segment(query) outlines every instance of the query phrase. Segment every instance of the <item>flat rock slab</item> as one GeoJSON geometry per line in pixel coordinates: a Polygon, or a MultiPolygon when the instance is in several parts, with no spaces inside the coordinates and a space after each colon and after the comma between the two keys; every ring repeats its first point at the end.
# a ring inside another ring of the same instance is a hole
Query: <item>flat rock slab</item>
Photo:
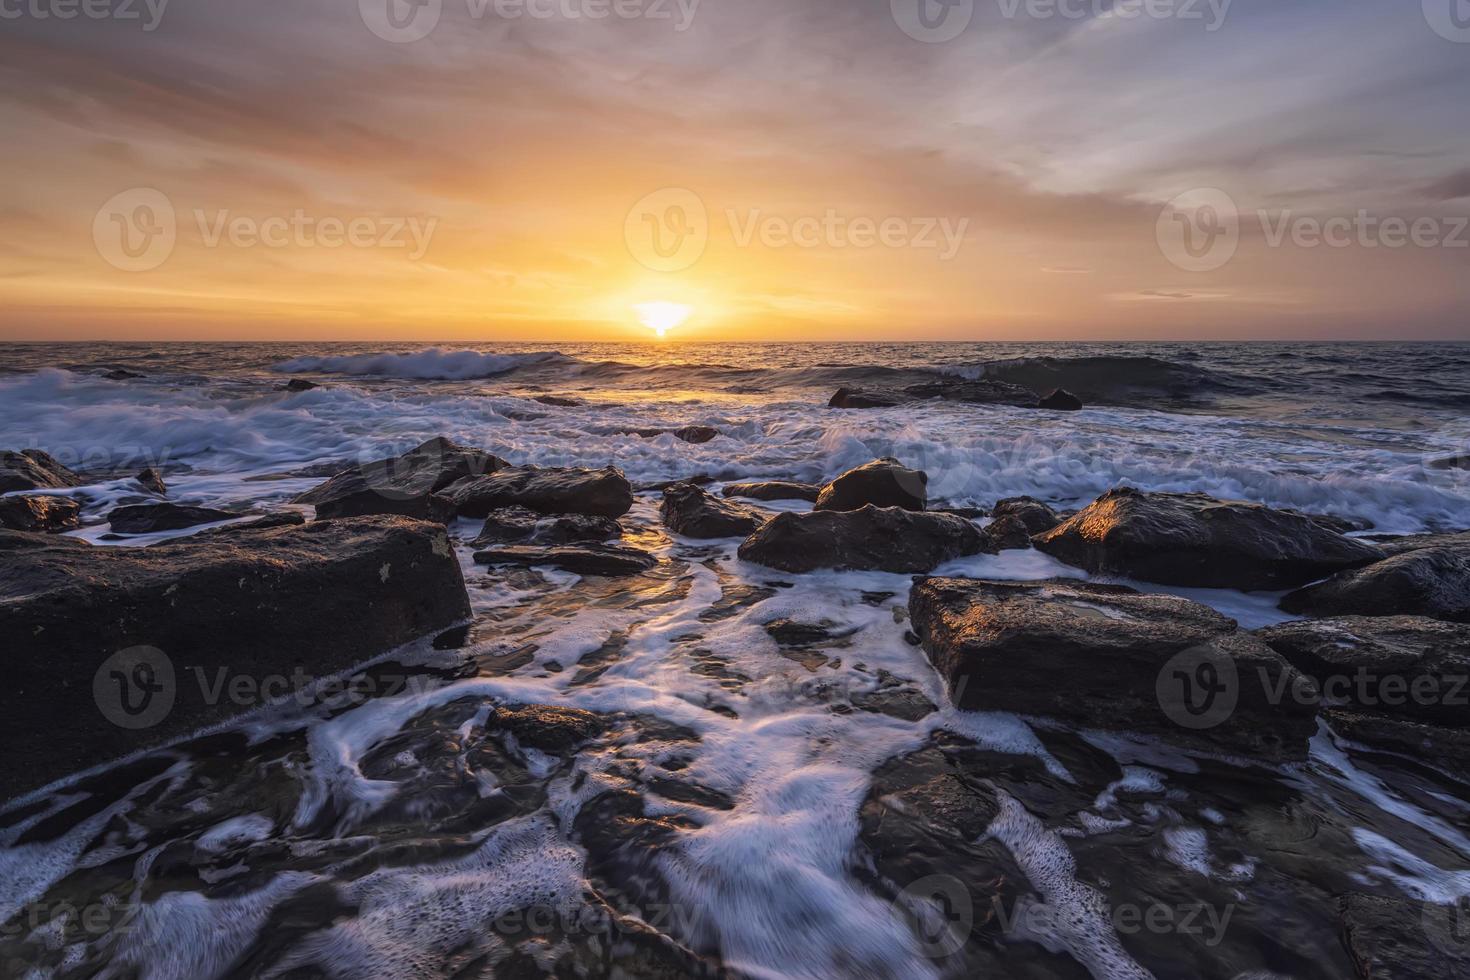
{"type": "Polygon", "coordinates": [[[8,679],[0,689],[0,714],[7,722],[6,751],[0,755],[0,795],[16,795],[138,749],[147,748],[259,706],[261,700],[233,698],[216,683],[244,677],[258,688],[273,677],[325,677],[471,616],[459,565],[443,527],[387,516],[274,528],[230,529],[145,548],[79,547],[66,539],[10,550],[0,568],[0,636],[4,636],[8,679]]]}
{"type": "Polygon", "coordinates": [[[985,551],[990,544],[971,522],[948,514],[914,512],[895,507],[883,508],[868,506],[856,511],[823,511],[804,514],[784,513],[775,517],[739,546],[740,559],[789,572],[808,572],[827,568],[841,570],[878,570],[899,573],[920,573],[930,571],[947,561],[985,551]]]}
{"type": "Polygon", "coordinates": [[[244,515],[210,508],[169,503],[155,503],[117,507],[109,513],[108,520],[112,531],[118,534],[145,534],[184,529],[204,524],[237,519],[244,515]]]}
{"type": "Polygon", "coordinates": [[[674,533],[694,539],[716,539],[748,536],[765,524],[769,516],[749,507],[714,498],[700,487],[691,484],[677,484],[664,491],[660,507],[660,515],[663,522],[674,533]]]}
{"type": "Polygon", "coordinates": [[[480,533],[472,544],[477,547],[488,547],[504,544],[556,545],[583,542],[603,542],[623,537],[623,528],[615,519],[582,515],[565,515],[548,517],[522,507],[512,507],[492,511],[487,517],[480,533]]]}
{"type": "Polygon", "coordinates": [[[1452,545],[1432,547],[1409,551],[1357,570],[1342,572],[1320,583],[1303,588],[1286,596],[1280,604],[1282,609],[1293,614],[1325,617],[1358,615],[1371,616],[1419,616],[1470,624],[1470,547],[1452,545]]]}
{"type": "Polygon", "coordinates": [[[610,466],[601,470],[527,467],[508,468],[489,475],[462,480],[446,488],[444,492],[461,517],[484,518],[493,510],[519,505],[542,514],[581,514],[614,518],[620,517],[631,509],[633,501],[632,488],[622,471],[610,466]]]}
{"type": "Polygon", "coordinates": [[[442,523],[453,520],[456,508],[438,492],[459,481],[495,472],[508,466],[505,461],[485,451],[459,445],[445,438],[435,438],[400,456],[368,462],[338,473],[321,485],[297,497],[294,502],[314,505],[319,519],[376,515],[393,515],[442,523]]]}
{"type": "Polygon", "coordinates": [[[1378,548],[1327,529],[1307,516],[1248,503],[1223,501],[1201,494],[1147,493],[1129,488],[1112,489],[1069,520],[1034,539],[1036,548],[1066,563],[1096,573],[1118,575],[1161,584],[1250,591],[1290,589],[1343,570],[1361,567],[1383,558],[1378,548]]]}
{"type": "Polygon", "coordinates": [[[1161,734],[1184,742],[1212,744],[1266,758],[1303,758],[1316,727],[1316,690],[1277,653],[1212,609],[1179,597],[1141,594],[1125,587],[1061,581],[1025,583],[939,578],[917,582],[909,600],[912,623],[931,662],[945,680],[952,702],[961,709],[1003,711],[1060,718],[1088,727],[1161,734]]]}
{"type": "Polygon", "coordinates": [[[815,503],[820,495],[822,487],[812,484],[778,481],[752,482],[726,484],[722,492],[723,496],[767,501],[790,500],[802,500],[815,503]]]}
{"type": "Polygon", "coordinates": [[[653,569],[659,563],[653,555],[638,549],[619,545],[589,544],[541,547],[531,546],[505,546],[478,551],[473,556],[476,563],[487,565],[517,565],[525,567],[548,566],[585,576],[619,577],[639,574],[653,569]]]}
{"type": "Polygon", "coordinates": [[[9,496],[0,499],[0,528],[39,533],[53,533],[73,529],[79,526],[80,504],[71,498],[51,496],[9,496]]]}

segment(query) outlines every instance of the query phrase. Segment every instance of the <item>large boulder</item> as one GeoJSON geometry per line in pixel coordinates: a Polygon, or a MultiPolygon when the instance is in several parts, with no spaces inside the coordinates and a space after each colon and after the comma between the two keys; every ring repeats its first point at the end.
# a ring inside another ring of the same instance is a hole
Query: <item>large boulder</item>
{"type": "Polygon", "coordinates": [[[37,450],[25,450],[18,452],[8,451],[0,452],[0,494],[18,491],[73,488],[84,485],[85,480],[43,451],[37,450]]]}
{"type": "Polygon", "coordinates": [[[492,511],[487,517],[481,531],[473,543],[477,548],[505,544],[555,545],[585,542],[602,542],[622,537],[623,528],[617,521],[610,518],[575,514],[547,517],[523,507],[510,507],[492,511]]]}
{"type": "Polygon", "coordinates": [[[1442,546],[1409,551],[1357,570],[1342,572],[1324,581],[1290,593],[1281,602],[1281,608],[1289,613],[1312,616],[1419,616],[1464,623],[1470,622],[1470,549],[1462,546],[1442,546]]]}
{"type": "Polygon", "coordinates": [[[473,558],[476,563],[487,565],[516,565],[527,568],[546,566],[585,576],[619,577],[640,574],[656,567],[658,563],[655,557],[647,552],[627,546],[610,544],[571,544],[545,547],[517,545],[495,547],[475,552],[473,558]]]}
{"type": "Polygon", "coordinates": [[[630,511],[633,500],[632,487],[620,469],[610,466],[600,470],[565,468],[518,467],[505,469],[485,476],[468,478],[446,488],[444,493],[461,517],[485,518],[490,511],[517,505],[544,514],[580,514],[617,518],[630,511]]]}
{"type": "Polygon", "coordinates": [[[244,676],[261,688],[270,678],[323,677],[469,618],[470,608],[458,562],[443,527],[387,516],[262,529],[230,529],[144,548],[82,547],[63,537],[53,546],[12,549],[0,565],[0,635],[5,638],[7,682],[0,686],[0,712],[7,720],[6,750],[0,757],[0,797],[22,793],[74,772],[196,730],[254,706],[221,694],[219,685],[244,676]]]}
{"type": "Polygon", "coordinates": [[[869,505],[877,507],[897,507],[914,511],[925,511],[927,503],[927,474],[904,466],[894,458],[882,458],[844,473],[825,486],[816,501],[815,509],[821,511],[853,511],[869,505]]]}
{"type": "Polygon", "coordinates": [[[920,573],[930,571],[944,562],[988,550],[988,542],[972,522],[947,514],[913,512],[896,507],[884,508],[868,506],[856,511],[815,511],[807,514],[783,513],[775,517],[739,546],[740,559],[789,572],[807,572],[824,568],[844,570],[879,570],[898,573],[920,573]]]}
{"type": "Polygon", "coordinates": [[[39,495],[35,496],[17,496],[0,497],[0,528],[39,533],[53,533],[73,529],[79,526],[80,505],[77,501],[64,497],[39,495]]]}
{"type": "Polygon", "coordinates": [[[722,489],[723,496],[752,499],[764,501],[795,500],[802,500],[815,503],[820,495],[822,487],[813,484],[779,481],[729,483],[722,489]]]}
{"type": "Polygon", "coordinates": [[[1351,711],[1384,713],[1424,723],[1470,728],[1470,627],[1412,616],[1376,617],[1355,616],[1332,619],[1294,621],[1259,630],[1256,635],[1297,669],[1316,680],[1325,702],[1351,711]]]}
{"type": "Polygon", "coordinates": [[[1085,407],[1083,401],[1075,395],[1063,389],[1059,388],[1052,391],[1041,399],[1038,403],[1038,408],[1056,411],[1080,411],[1085,407]]]}
{"type": "Polygon", "coordinates": [[[113,532],[120,534],[144,534],[183,529],[200,525],[240,518],[242,514],[210,508],[169,503],[152,503],[114,508],[108,515],[108,521],[113,532]]]}
{"type": "Polygon", "coordinates": [[[697,539],[712,539],[748,536],[760,528],[769,518],[754,509],[714,498],[699,487],[691,484],[677,484],[664,491],[660,509],[660,516],[666,526],[674,533],[697,539]]]}
{"type": "Polygon", "coordinates": [[[1004,499],[996,503],[990,515],[997,520],[1012,518],[1016,520],[1032,535],[1043,533],[1052,529],[1062,522],[1062,517],[1050,506],[1032,497],[1023,496],[1004,499]]]}
{"type": "Polygon", "coordinates": [[[445,438],[435,438],[400,456],[369,462],[339,473],[319,486],[297,497],[294,502],[315,506],[318,518],[354,517],[378,514],[400,516],[445,523],[454,517],[454,506],[438,492],[459,481],[498,471],[510,465],[503,460],[482,450],[461,446],[445,438]]]}
{"type": "Polygon", "coordinates": [[[1147,493],[1129,487],[1110,490],[1074,517],[1035,539],[1035,547],[1064,562],[1097,573],[1116,575],[1169,585],[1247,590],[1290,589],[1341,570],[1365,566],[1383,557],[1375,546],[1330,531],[1307,517],[1254,504],[1218,500],[1203,494],[1147,493]]]}
{"type": "Polygon", "coordinates": [[[1141,594],[1125,587],[1066,581],[1024,583],[940,578],[917,582],[910,595],[911,622],[929,658],[946,683],[952,702],[961,709],[1003,711],[1060,718],[1085,726],[1163,734],[1179,741],[1220,745],[1271,758],[1303,758],[1316,727],[1316,688],[1270,648],[1212,609],[1179,597],[1141,594]]]}

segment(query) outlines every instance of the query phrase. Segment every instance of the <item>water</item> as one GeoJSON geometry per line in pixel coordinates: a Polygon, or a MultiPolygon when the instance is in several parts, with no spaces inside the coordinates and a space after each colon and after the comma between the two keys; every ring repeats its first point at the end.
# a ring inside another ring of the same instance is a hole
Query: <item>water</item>
{"type": "MultiPolygon", "coordinates": [[[[666,975],[721,969],[751,977],[1339,977],[1352,973],[1338,937],[1334,896],[1352,889],[1448,902],[1470,893],[1470,790],[1426,763],[1366,751],[1320,731],[1307,764],[1268,768],[1008,715],[956,712],[921,652],[905,642],[908,577],[870,572],[786,576],[738,562],[735,541],[692,542],[667,535],[647,494],[624,521],[631,542],[663,559],[652,573],[616,582],[539,572],[486,572],[459,547],[476,617],[470,630],[386,654],[377,668],[415,681],[364,701],[270,705],[240,723],[0,809],[0,975],[189,977],[666,975]],[[898,853],[879,854],[870,820],[873,786],[917,767],[918,752],[965,759],[1000,789],[1003,808],[988,837],[941,847],[920,828],[898,853]],[[522,745],[493,721],[498,705],[546,704],[598,712],[606,727],[583,751],[557,754],[522,745]],[[960,945],[936,948],[925,918],[955,912],[924,897],[935,875],[962,884],[971,907],[960,945]],[[1216,929],[1128,929],[1116,910],[1209,908],[1216,929]],[[764,628],[778,619],[824,624],[829,640],[783,649],[764,628]]],[[[127,478],[144,465],[161,465],[176,500],[271,511],[321,480],[300,469],[402,451],[436,434],[539,465],[621,465],[636,485],[690,476],[818,480],[889,453],[931,473],[931,495],[969,506],[1024,492],[1072,507],[1119,483],[1256,500],[1363,519],[1391,534],[1470,526],[1466,473],[1425,464],[1466,451],[1470,349],[1449,345],[579,345],[452,348],[304,345],[10,345],[0,349],[0,448],[42,448],[101,480],[76,492],[91,519],[135,492],[127,478]],[[939,402],[852,413],[824,407],[836,386],[885,387],[949,376],[1022,377],[1043,358],[1146,358],[1072,373],[1094,388],[1087,411],[1067,415],[939,402]],[[702,447],[626,430],[711,424],[723,434],[702,447]],[[294,376],[324,384],[301,394],[276,390],[294,376]],[[119,367],[145,376],[112,382],[99,375],[119,367]],[[540,394],[576,398],[574,408],[536,402],[540,394]]],[[[963,559],[940,572],[1015,579],[1082,575],[1033,551],[963,559]]],[[[1189,590],[1250,628],[1281,620],[1272,596],[1189,590]]],[[[467,541],[479,528],[462,520],[450,532],[467,541]]]]}

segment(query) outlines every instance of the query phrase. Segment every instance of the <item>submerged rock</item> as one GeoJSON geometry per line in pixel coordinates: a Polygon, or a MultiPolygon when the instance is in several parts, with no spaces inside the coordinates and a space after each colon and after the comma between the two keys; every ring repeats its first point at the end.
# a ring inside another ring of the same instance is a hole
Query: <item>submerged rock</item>
{"type": "Polygon", "coordinates": [[[445,493],[460,516],[479,518],[486,517],[490,511],[511,506],[521,506],[543,514],[580,514],[618,518],[629,511],[633,502],[632,487],[620,469],[610,466],[600,470],[583,469],[519,467],[504,469],[489,475],[464,479],[446,488],[445,493]]]}
{"type": "Polygon", "coordinates": [[[525,567],[550,566],[579,575],[614,577],[640,574],[656,567],[658,563],[653,555],[638,549],[619,545],[588,544],[540,547],[532,546],[504,546],[477,551],[473,556],[475,563],[487,565],[517,565],[525,567]]]}
{"type": "Polygon", "coordinates": [[[660,507],[660,516],[666,526],[674,533],[697,539],[713,539],[748,536],[764,525],[768,517],[751,508],[714,498],[698,486],[690,484],[679,484],[665,490],[660,507]]]}
{"type": "Polygon", "coordinates": [[[717,429],[708,426],[692,425],[677,429],[645,428],[620,430],[621,434],[635,435],[649,440],[669,433],[682,441],[693,444],[703,444],[713,440],[721,434],[717,429]]]}
{"type": "Polygon", "coordinates": [[[722,492],[723,496],[753,499],[762,501],[801,500],[815,503],[820,495],[822,487],[812,484],[778,481],[727,483],[722,492]]]}
{"type": "Polygon", "coordinates": [[[970,380],[957,379],[953,380],[930,382],[907,386],[904,390],[905,394],[917,398],[937,398],[942,400],[985,405],[1005,405],[1014,407],[1031,408],[1037,407],[1038,399],[1033,391],[1025,387],[987,379],[970,380]]]}
{"type": "Polygon", "coordinates": [[[931,662],[945,680],[952,702],[961,709],[1006,711],[1066,719],[1085,726],[1162,734],[1181,741],[1223,744],[1265,757],[1303,758],[1315,729],[1316,701],[1312,685],[1259,639],[1238,630],[1235,622],[1202,605],[1174,596],[1144,595],[1125,587],[1061,581],[1024,583],[940,578],[917,582],[909,599],[912,623],[931,662]]]}
{"type": "Polygon", "coordinates": [[[1292,614],[1315,616],[1422,616],[1455,622],[1470,623],[1470,548],[1459,546],[1442,546],[1409,551],[1357,570],[1342,572],[1323,582],[1303,588],[1284,597],[1279,606],[1292,614]]]}
{"type": "Polygon", "coordinates": [[[8,493],[16,491],[72,488],[84,485],[85,480],[41,450],[24,450],[20,452],[5,451],[0,453],[0,493],[8,493]]]}
{"type": "Polygon", "coordinates": [[[142,548],[79,547],[68,538],[51,539],[55,544],[11,550],[0,567],[0,636],[6,637],[8,682],[0,688],[0,711],[8,720],[7,751],[0,756],[2,794],[22,793],[65,775],[218,721],[260,703],[215,696],[201,678],[248,676],[257,682],[299,671],[320,678],[470,617],[460,568],[443,528],[396,518],[374,517],[283,528],[223,531],[142,548]]]}
{"type": "Polygon", "coordinates": [[[924,573],[947,561],[985,551],[988,542],[971,522],[948,514],[914,512],[895,507],[883,508],[868,506],[856,511],[818,511],[806,514],[786,513],[778,515],[739,546],[739,557],[744,560],[790,572],[807,572],[825,568],[844,570],[879,570],[898,573],[924,573]]]}
{"type": "Polygon", "coordinates": [[[74,529],[79,526],[80,504],[71,498],[52,496],[9,496],[0,499],[0,528],[26,532],[51,533],[74,529]]]}
{"type": "Polygon", "coordinates": [[[1109,491],[1071,519],[1035,539],[1035,547],[1064,562],[1097,573],[1120,575],[1162,584],[1253,591],[1291,588],[1344,569],[1365,566],[1383,557],[1376,547],[1327,530],[1307,517],[1248,503],[1221,501],[1203,494],[1145,493],[1128,487],[1109,491]]]}
{"type": "Polygon", "coordinates": [[[498,707],[487,719],[485,728],[509,731],[521,746],[560,756],[566,755],[580,745],[600,735],[606,726],[600,716],[584,710],[544,705],[526,705],[515,707],[498,707]]]}
{"type": "Polygon", "coordinates": [[[300,393],[317,389],[322,385],[303,379],[298,378],[291,380],[277,389],[291,393],[300,393]]]}
{"type": "Polygon", "coordinates": [[[542,395],[533,397],[533,400],[542,404],[553,407],[579,407],[586,403],[576,399],[552,395],[542,395]]]}
{"type": "Polygon", "coordinates": [[[164,502],[117,507],[109,513],[108,520],[113,532],[120,534],[144,534],[183,529],[203,524],[238,519],[242,514],[203,507],[184,505],[164,502]]]}
{"type": "Polygon", "coordinates": [[[998,521],[1004,518],[1013,518],[1019,521],[1031,535],[1043,533],[1052,529],[1062,522],[1062,518],[1053,508],[1034,498],[1026,496],[998,500],[990,515],[998,521]]]}
{"type": "Polygon", "coordinates": [[[823,488],[815,505],[817,511],[853,511],[869,505],[877,507],[898,507],[913,511],[924,511],[927,503],[927,474],[904,466],[896,459],[884,457],[844,473],[823,488]]]}
{"type": "Polygon", "coordinates": [[[889,393],[869,392],[853,390],[844,387],[839,389],[829,402],[829,408],[856,410],[894,407],[906,400],[889,393]]]}
{"type": "Polygon", "coordinates": [[[1358,980],[1461,980],[1470,974],[1470,940],[1465,937],[1467,911],[1463,906],[1439,905],[1412,900],[1351,892],[1339,899],[1343,939],[1356,965],[1358,980]]]}
{"type": "Polygon", "coordinates": [[[523,507],[510,507],[496,510],[487,515],[483,528],[473,543],[476,547],[502,544],[521,544],[552,545],[582,542],[603,542],[622,537],[623,528],[617,521],[609,518],[584,515],[564,515],[549,518],[523,507]]]}
{"type": "Polygon", "coordinates": [[[167,487],[160,472],[155,467],[148,467],[136,475],[135,480],[146,490],[158,496],[167,496],[167,487]]]}
{"type": "Polygon", "coordinates": [[[1038,408],[1057,411],[1081,411],[1085,406],[1081,399],[1064,389],[1058,388],[1053,390],[1039,401],[1038,408]]]}
{"type": "Polygon", "coordinates": [[[108,380],[118,381],[142,379],[146,375],[129,370],[120,368],[116,368],[104,372],[101,377],[108,380]]]}
{"type": "Polygon", "coordinates": [[[482,450],[461,446],[443,437],[430,440],[401,456],[369,462],[337,474],[319,486],[295,498],[294,502],[315,505],[317,518],[355,517],[377,514],[394,515],[445,523],[454,517],[454,506],[439,493],[455,482],[496,472],[509,465],[503,460],[482,450]]]}

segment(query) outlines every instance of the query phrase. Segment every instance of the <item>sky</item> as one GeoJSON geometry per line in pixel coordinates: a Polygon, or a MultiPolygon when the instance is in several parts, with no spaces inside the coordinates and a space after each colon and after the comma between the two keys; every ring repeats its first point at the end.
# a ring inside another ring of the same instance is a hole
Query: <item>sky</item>
{"type": "Polygon", "coordinates": [[[669,337],[692,340],[1470,339],[1470,0],[986,0],[0,0],[0,339],[476,340],[651,340],[638,307],[681,310],[669,337]]]}

